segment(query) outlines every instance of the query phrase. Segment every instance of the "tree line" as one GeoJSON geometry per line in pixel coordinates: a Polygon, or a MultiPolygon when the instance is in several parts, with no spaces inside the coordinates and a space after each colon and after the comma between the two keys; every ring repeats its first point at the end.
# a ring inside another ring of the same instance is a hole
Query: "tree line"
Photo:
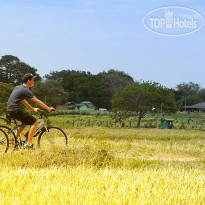
{"type": "Polygon", "coordinates": [[[175,89],[166,88],[158,83],[150,81],[149,82],[139,81],[141,82],[136,81],[128,74],[122,71],[111,69],[107,71],[103,71],[95,75],[85,71],[68,70],[52,71],[43,77],[40,76],[37,69],[20,60],[18,57],[10,55],[4,55],[0,60],[0,74],[1,90],[0,99],[1,107],[3,108],[13,87],[20,84],[22,76],[26,73],[31,73],[37,76],[35,85],[32,91],[39,99],[53,106],[70,102],[78,103],[82,101],[91,101],[97,108],[118,109],[137,111],[141,113],[142,117],[145,112],[159,110],[163,108],[163,111],[175,112],[177,110],[183,105],[191,105],[205,101],[205,89],[201,88],[199,84],[191,82],[178,84],[175,89]]]}

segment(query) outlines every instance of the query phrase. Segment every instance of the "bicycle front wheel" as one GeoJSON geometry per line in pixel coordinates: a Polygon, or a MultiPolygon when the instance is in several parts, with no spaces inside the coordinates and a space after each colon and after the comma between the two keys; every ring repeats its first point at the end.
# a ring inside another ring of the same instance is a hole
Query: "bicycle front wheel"
{"type": "Polygon", "coordinates": [[[38,146],[40,149],[47,150],[54,148],[54,147],[59,148],[63,148],[67,146],[67,136],[63,130],[57,127],[47,127],[47,129],[46,129],[39,135],[38,140],[38,146]]]}
{"type": "Polygon", "coordinates": [[[5,131],[1,129],[0,130],[0,154],[2,154],[6,153],[9,147],[9,142],[8,137],[5,131]]]}

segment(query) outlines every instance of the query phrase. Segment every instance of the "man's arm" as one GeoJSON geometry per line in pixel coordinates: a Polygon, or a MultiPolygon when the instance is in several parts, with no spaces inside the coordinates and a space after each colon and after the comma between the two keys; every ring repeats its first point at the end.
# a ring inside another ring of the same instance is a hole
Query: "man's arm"
{"type": "Polygon", "coordinates": [[[32,111],[36,111],[35,108],[33,108],[25,99],[21,101],[25,106],[26,107],[30,110],[32,111]]]}
{"type": "Polygon", "coordinates": [[[31,100],[43,108],[47,110],[49,111],[47,112],[51,112],[52,110],[55,111],[55,108],[51,107],[49,107],[40,100],[35,97],[34,97],[32,98],[31,99],[31,100]]]}

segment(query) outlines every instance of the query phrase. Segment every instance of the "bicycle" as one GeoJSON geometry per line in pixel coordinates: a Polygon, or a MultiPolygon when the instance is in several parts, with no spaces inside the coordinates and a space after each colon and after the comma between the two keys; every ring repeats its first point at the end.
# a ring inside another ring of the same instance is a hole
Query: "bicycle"
{"type": "Polygon", "coordinates": [[[5,151],[6,153],[9,147],[9,142],[8,137],[6,133],[3,129],[0,129],[0,153],[1,155],[5,153],[5,151]]]}
{"type": "MultiPolygon", "coordinates": [[[[47,126],[44,120],[45,118],[45,111],[39,109],[40,118],[37,120],[38,124],[35,132],[33,138],[38,137],[37,142],[37,147],[44,150],[49,149],[52,147],[58,147],[63,148],[61,147],[66,147],[68,142],[68,139],[66,134],[61,128],[53,126],[47,126]]],[[[7,113],[7,118],[5,119],[3,118],[4,121],[7,121],[7,125],[12,123],[15,125],[12,129],[7,126],[3,125],[0,125],[0,129],[6,132],[7,137],[9,145],[9,148],[11,145],[12,149],[12,152],[17,149],[19,148],[24,150],[24,146],[27,141],[28,137],[28,132],[23,136],[25,136],[25,140],[23,140],[20,133],[19,132],[18,128],[25,126],[25,124],[20,124],[18,125],[16,120],[11,118],[7,113]],[[15,136],[15,130],[17,130],[17,135],[18,137],[15,136]]],[[[8,149],[5,149],[6,153],[8,149]]]]}

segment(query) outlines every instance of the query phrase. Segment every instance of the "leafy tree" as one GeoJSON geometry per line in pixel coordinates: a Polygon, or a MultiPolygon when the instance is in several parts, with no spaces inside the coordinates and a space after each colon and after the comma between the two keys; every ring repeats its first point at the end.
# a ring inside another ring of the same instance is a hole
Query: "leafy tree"
{"type": "Polygon", "coordinates": [[[200,95],[188,95],[186,98],[186,105],[193,105],[199,103],[204,101],[198,96],[200,95]]]}
{"type": "Polygon", "coordinates": [[[178,109],[179,111],[182,106],[187,106],[199,103],[203,101],[203,98],[205,101],[205,95],[203,91],[203,89],[201,89],[199,84],[191,82],[187,83],[182,83],[178,85],[177,84],[176,90],[173,91],[174,99],[176,107],[178,107],[178,109]]]}
{"type": "Polygon", "coordinates": [[[188,82],[190,83],[182,83],[178,85],[177,86],[177,90],[182,92],[182,94],[183,92],[185,96],[191,95],[195,95],[199,93],[200,89],[200,85],[196,83],[192,82],[188,82]]]}
{"type": "Polygon", "coordinates": [[[133,82],[133,78],[127,74],[125,72],[112,69],[111,69],[106,73],[107,72],[100,73],[98,74],[102,76],[102,80],[103,80],[105,84],[110,90],[111,94],[114,94],[115,90],[115,88],[121,86],[125,86],[133,82]]]}
{"type": "Polygon", "coordinates": [[[45,76],[47,80],[48,79],[53,80],[57,80],[61,85],[66,92],[68,92],[69,96],[69,101],[75,101],[79,100],[77,98],[79,97],[78,90],[79,85],[84,83],[87,78],[88,75],[90,75],[90,73],[86,73],[85,71],[64,70],[60,71],[53,71],[48,75],[45,76]]]}
{"type": "Polygon", "coordinates": [[[103,96],[104,86],[103,82],[101,80],[100,76],[96,75],[88,75],[88,76],[83,78],[83,82],[76,81],[76,86],[77,94],[76,101],[79,102],[86,100],[89,101],[93,102],[94,105],[98,107],[104,107],[105,103],[103,96]]]}
{"type": "Polygon", "coordinates": [[[119,88],[116,92],[112,100],[112,104],[114,111],[134,111],[138,113],[138,126],[140,126],[140,122],[142,118],[147,112],[152,112],[154,108],[155,110],[156,111],[160,111],[162,107],[164,112],[174,112],[176,111],[174,105],[173,99],[171,97],[171,93],[169,89],[165,88],[159,84],[155,82],[135,82],[133,83],[128,85],[124,87],[119,88]]]}
{"type": "Polygon", "coordinates": [[[101,76],[101,80],[104,86],[104,88],[102,91],[102,99],[104,99],[104,107],[108,109],[111,109],[111,100],[115,92],[115,89],[121,86],[123,87],[134,82],[132,77],[125,73],[125,72],[112,69],[109,69],[107,73],[105,72],[100,73],[97,75],[101,76]]]}
{"type": "Polygon", "coordinates": [[[46,79],[52,80],[56,80],[61,83],[62,87],[63,85],[64,90],[68,92],[76,90],[75,89],[76,85],[75,81],[79,81],[77,82],[80,83],[84,82],[84,77],[88,77],[86,76],[91,75],[90,72],[81,71],[69,70],[64,70],[60,71],[53,71],[48,75],[44,76],[46,77],[46,79]]]}
{"type": "Polygon", "coordinates": [[[67,101],[67,94],[63,89],[59,82],[54,80],[48,80],[44,82],[36,82],[36,83],[33,89],[33,94],[38,98],[48,104],[54,107],[58,106],[56,105],[61,105],[66,103],[67,101]]]}
{"type": "Polygon", "coordinates": [[[22,81],[21,79],[25,73],[31,73],[37,76],[37,78],[36,80],[40,79],[40,76],[36,73],[37,71],[38,70],[34,68],[25,63],[20,61],[19,58],[16,57],[11,55],[4,55],[0,60],[0,81],[6,83],[12,83],[12,85],[17,85],[21,83],[22,81]]]}
{"type": "Polygon", "coordinates": [[[13,89],[13,86],[10,84],[8,84],[0,82],[0,114],[1,114],[5,113],[7,105],[7,102],[10,95],[13,89]]]}
{"type": "Polygon", "coordinates": [[[202,89],[200,89],[199,94],[200,100],[201,98],[204,102],[205,100],[205,89],[203,87],[202,89]]]}
{"type": "Polygon", "coordinates": [[[45,77],[48,79],[56,80],[60,82],[65,91],[68,92],[68,100],[71,101],[78,102],[86,100],[93,102],[97,107],[103,107],[109,109],[111,108],[111,99],[114,93],[115,88],[119,86],[124,86],[134,81],[130,76],[121,71],[111,70],[107,72],[103,72],[93,76],[90,72],[80,71],[68,70],[64,70],[59,72],[55,70],[45,77]]]}

